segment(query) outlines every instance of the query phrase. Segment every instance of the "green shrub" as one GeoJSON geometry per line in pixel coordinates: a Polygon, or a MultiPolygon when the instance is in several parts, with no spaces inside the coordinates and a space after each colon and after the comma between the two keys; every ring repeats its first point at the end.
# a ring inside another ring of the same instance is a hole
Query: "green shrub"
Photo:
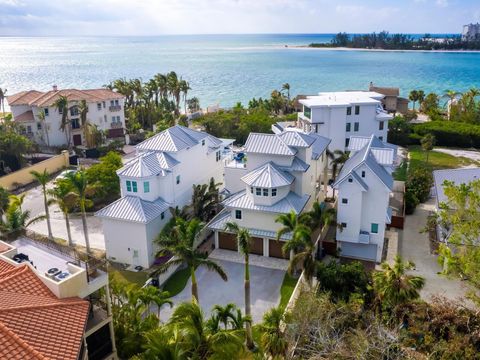
{"type": "Polygon", "coordinates": [[[429,133],[433,134],[436,137],[436,146],[459,147],[463,148],[476,147],[480,147],[480,125],[476,125],[463,122],[443,121],[432,121],[424,123],[412,125],[412,129],[413,133],[409,136],[411,143],[416,143],[417,140],[429,133]]]}
{"type": "Polygon", "coordinates": [[[418,198],[410,191],[406,191],[405,194],[405,212],[408,216],[409,215],[413,214],[414,211],[419,202],[418,198]]]}

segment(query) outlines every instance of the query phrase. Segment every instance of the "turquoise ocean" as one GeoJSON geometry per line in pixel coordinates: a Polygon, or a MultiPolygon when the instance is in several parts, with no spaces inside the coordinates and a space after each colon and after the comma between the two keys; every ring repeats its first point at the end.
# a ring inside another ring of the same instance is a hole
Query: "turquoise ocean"
{"type": "Polygon", "coordinates": [[[222,106],[229,107],[240,101],[245,104],[253,97],[268,97],[271,90],[280,88],[283,83],[290,82],[292,94],[312,94],[322,91],[366,89],[370,81],[382,86],[398,86],[404,96],[413,88],[441,93],[448,89],[464,91],[472,87],[480,87],[480,53],[464,52],[388,52],[325,50],[302,48],[297,47],[314,42],[329,42],[333,34],[276,34],[271,35],[177,35],[146,37],[0,37],[0,87],[9,89],[7,95],[27,89],[49,90],[54,83],[60,88],[74,87],[79,88],[99,87],[117,78],[140,78],[147,80],[158,72],[175,71],[190,83],[192,89],[189,96],[198,96],[203,107],[218,103],[222,106]]]}

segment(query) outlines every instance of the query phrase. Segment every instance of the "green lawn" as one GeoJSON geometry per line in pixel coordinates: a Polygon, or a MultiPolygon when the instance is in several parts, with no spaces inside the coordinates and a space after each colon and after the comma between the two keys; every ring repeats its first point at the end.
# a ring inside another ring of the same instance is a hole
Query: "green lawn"
{"type": "Polygon", "coordinates": [[[135,284],[139,286],[143,286],[148,278],[148,273],[142,271],[138,272],[123,270],[114,269],[112,266],[109,271],[112,273],[121,281],[124,281],[135,284]]]}
{"type": "Polygon", "coordinates": [[[394,180],[401,181],[406,181],[407,175],[407,169],[408,165],[407,161],[403,161],[399,167],[392,173],[394,180]]]}
{"type": "Polygon", "coordinates": [[[421,168],[429,168],[433,170],[440,169],[456,168],[469,165],[479,165],[478,162],[468,158],[462,157],[457,157],[447,154],[439,152],[433,151],[429,152],[429,160],[427,164],[426,159],[426,152],[419,146],[409,146],[410,162],[410,169],[421,168]]]}
{"type": "Polygon", "coordinates": [[[190,277],[190,268],[185,268],[177,271],[165,282],[163,286],[163,290],[169,292],[171,297],[175,296],[182,291],[185,287],[190,277]]]}
{"type": "Polygon", "coordinates": [[[280,297],[280,302],[279,306],[284,309],[288,303],[296,285],[298,280],[297,278],[292,277],[287,273],[285,273],[285,274],[280,291],[281,299],[280,297]]]}

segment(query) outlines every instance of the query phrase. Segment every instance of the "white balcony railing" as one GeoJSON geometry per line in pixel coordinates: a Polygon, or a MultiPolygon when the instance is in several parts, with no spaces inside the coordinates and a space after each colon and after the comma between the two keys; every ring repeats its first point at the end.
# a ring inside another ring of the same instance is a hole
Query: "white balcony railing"
{"type": "Polygon", "coordinates": [[[370,242],[370,233],[366,231],[360,231],[359,236],[359,242],[363,244],[369,244],[370,242]]]}
{"type": "Polygon", "coordinates": [[[121,109],[121,105],[111,105],[113,106],[109,106],[109,111],[112,112],[120,111],[121,109]]]}

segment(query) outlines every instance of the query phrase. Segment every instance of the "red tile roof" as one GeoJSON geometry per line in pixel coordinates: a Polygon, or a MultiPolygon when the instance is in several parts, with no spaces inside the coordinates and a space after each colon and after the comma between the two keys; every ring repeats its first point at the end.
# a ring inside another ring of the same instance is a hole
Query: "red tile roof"
{"type": "Polygon", "coordinates": [[[40,92],[35,90],[25,91],[8,96],[7,99],[9,105],[21,105],[50,106],[61,96],[65,96],[70,101],[76,101],[85,100],[88,102],[95,102],[125,98],[124,95],[107,89],[89,89],[85,90],[73,89],[63,89],[61,90],[53,90],[45,92],[40,92]]]}
{"type": "Polygon", "coordinates": [[[19,115],[15,116],[15,122],[33,122],[34,120],[33,112],[30,110],[27,111],[19,115]]]}
{"type": "Polygon", "coordinates": [[[0,259],[0,359],[39,359],[60,360],[77,359],[80,349],[89,310],[89,302],[78,298],[72,298],[58,299],[38,277],[28,265],[14,266],[0,259]]]}

